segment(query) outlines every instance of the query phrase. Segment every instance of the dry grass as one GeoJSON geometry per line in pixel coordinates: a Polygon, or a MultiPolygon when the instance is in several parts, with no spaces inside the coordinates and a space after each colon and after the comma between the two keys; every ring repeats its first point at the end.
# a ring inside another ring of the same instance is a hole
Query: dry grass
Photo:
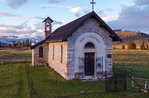
{"type": "Polygon", "coordinates": [[[25,59],[26,58],[31,61],[31,50],[27,48],[14,48],[16,49],[12,48],[0,48],[0,64],[4,62],[4,63],[11,62],[15,62],[24,61],[25,59]]]}

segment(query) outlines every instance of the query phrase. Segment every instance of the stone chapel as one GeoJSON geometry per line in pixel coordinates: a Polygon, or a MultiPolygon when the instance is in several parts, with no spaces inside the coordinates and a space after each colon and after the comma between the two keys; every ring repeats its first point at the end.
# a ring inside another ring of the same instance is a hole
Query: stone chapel
{"type": "Polygon", "coordinates": [[[102,75],[105,71],[108,73],[112,73],[112,41],[121,41],[120,37],[97,15],[94,11],[91,12],[67,24],[60,27],[53,32],[51,32],[51,27],[53,20],[48,17],[43,21],[45,25],[45,39],[31,47],[32,51],[32,65],[36,66],[47,65],[54,69],[57,72],[63,77],[67,80],[76,79],[74,78],[81,79],[97,79],[102,76],[102,75]]]}

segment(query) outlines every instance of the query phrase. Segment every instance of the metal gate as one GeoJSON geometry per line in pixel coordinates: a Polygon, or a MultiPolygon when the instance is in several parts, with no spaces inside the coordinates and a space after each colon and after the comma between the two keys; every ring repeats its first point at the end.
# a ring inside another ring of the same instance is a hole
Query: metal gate
{"type": "Polygon", "coordinates": [[[127,82],[126,77],[127,79],[126,75],[127,75],[126,71],[122,73],[111,74],[107,74],[106,72],[105,77],[105,86],[106,92],[112,92],[119,91],[123,91],[127,90],[127,82]]]}

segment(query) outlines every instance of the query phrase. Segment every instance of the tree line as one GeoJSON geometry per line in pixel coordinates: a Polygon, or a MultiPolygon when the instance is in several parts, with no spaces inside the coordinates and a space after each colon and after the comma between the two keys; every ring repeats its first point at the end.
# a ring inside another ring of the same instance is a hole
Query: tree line
{"type": "MultiPolygon", "coordinates": [[[[141,50],[148,50],[149,48],[148,44],[145,43],[145,41],[142,41],[142,42],[139,47],[140,47],[141,50]]],[[[128,44],[128,49],[136,49],[137,48],[135,43],[133,42],[135,41],[130,41],[129,39],[128,44]]],[[[126,49],[125,45],[123,43],[122,48],[122,49],[126,49]]]]}
{"type": "Polygon", "coordinates": [[[21,43],[21,41],[16,41],[18,42],[14,41],[12,47],[19,47],[17,48],[24,47],[30,47],[32,43],[29,39],[27,39],[21,43]]]}

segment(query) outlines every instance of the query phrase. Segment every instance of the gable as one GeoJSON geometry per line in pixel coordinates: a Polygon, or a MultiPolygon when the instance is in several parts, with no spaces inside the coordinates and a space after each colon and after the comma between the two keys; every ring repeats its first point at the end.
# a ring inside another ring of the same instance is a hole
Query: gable
{"type": "Polygon", "coordinates": [[[55,30],[46,40],[47,42],[60,41],[67,41],[67,38],[71,36],[75,31],[79,27],[88,19],[94,17],[101,25],[98,26],[105,28],[109,33],[110,33],[113,40],[114,41],[121,41],[120,37],[103,21],[93,10],[92,12],[75,20],[55,30]]]}

